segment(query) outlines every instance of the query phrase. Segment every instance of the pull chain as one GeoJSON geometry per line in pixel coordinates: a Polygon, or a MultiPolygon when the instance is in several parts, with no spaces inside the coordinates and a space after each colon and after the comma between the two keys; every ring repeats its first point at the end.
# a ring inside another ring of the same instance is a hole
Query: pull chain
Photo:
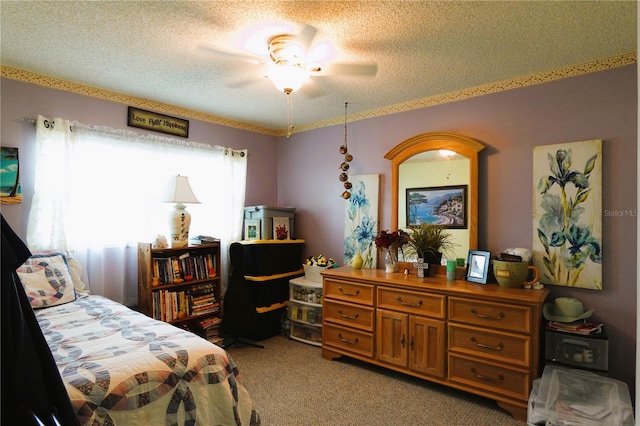
{"type": "Polygon", "coordinates": [[[285,89],[285,93],[287,98],[287,115],[288,119],[287,124],[287,133],[286,137],[288,138],[292,135],[294,128],[293,124],[292,109],[292,98],[291,93],[292,93],[291,89],[285,89]]]}
{"type": "Polygon", "coordinates": [[[346,102],[345,101],[345,105],[344,124],[344,142],[345,152],[348,151],[347,140],[347,107],[348,103],[346,102]]]}

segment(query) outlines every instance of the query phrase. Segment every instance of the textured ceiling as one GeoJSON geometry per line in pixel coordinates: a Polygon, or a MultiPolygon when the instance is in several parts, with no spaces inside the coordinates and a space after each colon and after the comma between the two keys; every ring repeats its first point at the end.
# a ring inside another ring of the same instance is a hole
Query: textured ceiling
{"type": "Polygon", "coordinates": [[[242,50],[248,31],[271,21],[313,25],[318,30],[314,42],[329,40],[335,48],[333,61],[347,63],[376,63],[379,69],[375,77],[334,75],[313,77],[311,82],[292,95],[294,125],[300,129],[343,117],[345,101],[351,118],[386,110],[395,105],[485,85],[637,52],[637,3],[633,1],[516,1],[512,2],[438,1],[340,1],[236,1],[182,2],[84,1],[60,2],[1,1],[1,65],[7,67],[182,108],[267,129],[281,130],[287,127],[286,96],[262,76],[260,66],[209,50],[242,50]]]}

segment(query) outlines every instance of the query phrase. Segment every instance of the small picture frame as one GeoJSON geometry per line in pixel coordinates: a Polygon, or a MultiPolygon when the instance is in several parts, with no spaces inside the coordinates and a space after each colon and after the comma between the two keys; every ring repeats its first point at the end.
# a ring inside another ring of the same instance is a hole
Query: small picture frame
{"type": "Polygon", "coordinates": [[[244,240],[257,240],[261,239],[260,219],[245,219],[244,224],[245,224],[244,235],[244,240]]]}
{"type": "Polygon", "coordinates": [[[280,240],[285,240],[290,239],[289,221],[289,217],[273,217],[273,239],[280,240]]]}
{"type": "Polygon", "coordinates": [[[483,284],[487,284],[487,278],[490,265],[490,257],[491,255],[489,251],[469,250],[468,255],[466,280],[469,281],[483,284]]]}

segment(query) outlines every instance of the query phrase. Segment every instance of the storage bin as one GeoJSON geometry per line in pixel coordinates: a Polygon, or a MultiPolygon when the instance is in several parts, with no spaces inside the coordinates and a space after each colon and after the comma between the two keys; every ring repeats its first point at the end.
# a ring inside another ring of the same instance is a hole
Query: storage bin
{"type": "Polygon", "coordinates": [[[245,241],[231,244],[241,244],[244,246],[242,252],[242,269],[245,276],[258,276],[271,275],[299,271],[302,273],[302,252],[304,248],[304,240],[284,240],[282,241],[272,240],[270,241],[245,241]]]}
{"type": "Polygon", "coordinates": [[[253,296],[253,299],[256,307],[264,307],[283,302],[288,300],[289,296],[289,280],[296,275],[289,275],[283,277],[272,279],[268,279],[268,277],[246,277],[245,281],[253,296]]]}
{"type": "Polygon", "coordinates": [[[634,425],[633,409],[628,388],[624,382],[604,377],[592,372],[555,365],[546,365],[542,377],[534,381],[530,395],[527,416],[527,424],[531,426],[538,425],[571,425],[594,426],[630,426],[634,425]]]}
{"type": "Polygon", "coordinates": [[[329,268],[329,266],[322,267],[318,266],[310,265],[303,264],[303,268],[305,273],[305,278],[309,281],[318,283],[322,283],[322,277],[321,272],[329,268]]]}
{"type": "Polygon", "coordinates": [[[322,306],[313,306],[307,305],[303,303],[298,303],[290,301],[288,308],[289,312],[289,319],[303,322],[309,324],[315,325],[322,324],[322,306]]]}
{"type": "Polygon", "coordinates": [[[322,287],[312,287],[300,285],[296,285],[292,279],[291,281],[289,281],[293,283],[290,287],[290,294],[289,298],[292,300],[302,301],[305,302],[318,304],[322,304],[322,287]]]}
{"type": "Polygon", "coordinates": [[[269,306],[256,308],[258,318],[253,325],[253,327],[246,334],[247,338],[258,341],[264,340],[277,335],[281,334],[281,319],[283,314],[286,314],[286,302],[269,306]]]}
{"type": "Polygon", "coordinates": [[[592,335],[581,335],[545,330],[545,360],[579,368],[600,371],[608,371],[608,339],[604,331],[600,333],[592,335]]]}
{"type": "MultiPolygon", "coordinates": [[[[294,230],[295,214],[295,208],[291,207],[278,207],[262,205],[257,206],[248,206],[244,208],[244,219],[259,219],[261,234],[260,239],[270,240],[275,238],[273,232],[273,217],[285,217],[289,219],[289,238],[294,240],[295,236],[294,230]]],[[[246,235],[242,238],[247,239],[246,235]]]]}
{"type": "Polygon", "coordinates": [[[291,322],[290,338],[294,339],[317,344],[320,345],[322,342],[322,329],[302,324],[295,322],[291,322]]]}

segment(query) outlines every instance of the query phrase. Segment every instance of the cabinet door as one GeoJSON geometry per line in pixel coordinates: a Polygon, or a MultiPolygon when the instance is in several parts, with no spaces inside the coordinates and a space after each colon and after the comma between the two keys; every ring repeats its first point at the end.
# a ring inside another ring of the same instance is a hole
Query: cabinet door
{"type": "Polygon", "coordinates": [[[440,321],[417,316],[409,316],[409,368],[416,371],[439,377],[444,377],[445,367],[445,328],[444,321],[440,321]]]}
{"type": "Polygon", "coordinates": [[[406,314],[379,309],[377,313],[377,332],[376,330],[378,359],[381,361],[403,367],[407,367],[408,339],[407,333],[408,327],[408,315],[406,314]]]}

